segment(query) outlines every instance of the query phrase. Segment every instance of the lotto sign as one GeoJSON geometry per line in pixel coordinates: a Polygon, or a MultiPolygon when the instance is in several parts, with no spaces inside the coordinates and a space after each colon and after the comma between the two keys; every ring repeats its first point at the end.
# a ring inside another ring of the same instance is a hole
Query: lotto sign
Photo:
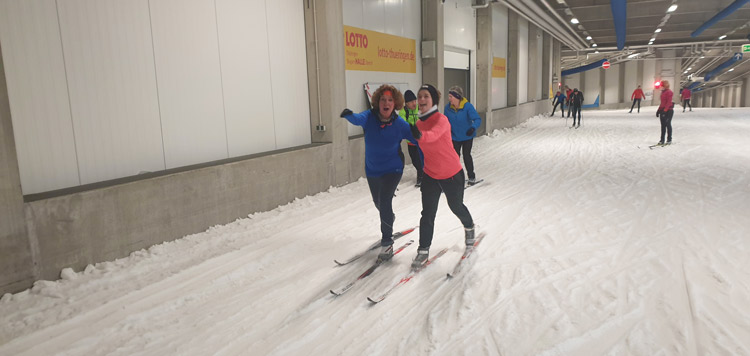
{"type": "Polygon", "coordinates": [[[348,26],[344,26],[345,44],[345,70],[416,73],[416,40],[348,26]]]}
{"type": "Polygon", "coordinates": [[[608,69],[610,66],[610,62],[608,61],[606,61],[602,63],[602,67],[605,69],[608,69]]]}

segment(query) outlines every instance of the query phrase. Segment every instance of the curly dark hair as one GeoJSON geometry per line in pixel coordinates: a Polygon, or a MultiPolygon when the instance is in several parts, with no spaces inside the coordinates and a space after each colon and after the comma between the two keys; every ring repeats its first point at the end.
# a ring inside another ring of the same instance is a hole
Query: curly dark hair
{"type": "Polygon", "coordinates": [[[402,109],[404,105],[404,98],[402,94],[398,89],[391,85],[386,84],[382,85],[373,93],[371,101],[372,108],[379,109],[379,101],[383,93],[387,90],[391,91],[395,106],[394,111],[396,112],[402,109]]]}

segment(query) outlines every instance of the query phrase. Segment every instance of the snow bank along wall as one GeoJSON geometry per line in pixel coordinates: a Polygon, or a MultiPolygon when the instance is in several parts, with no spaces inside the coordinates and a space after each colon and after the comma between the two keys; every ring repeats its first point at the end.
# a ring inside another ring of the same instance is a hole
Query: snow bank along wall
{"type": "Polygon", "coordinates": [[[88,264],[123,257],[136,250],[175,239],[310,195],[364,176],[364,144],[359,130],[338,117],[342,108],[366,109],[363,83],[394,83],[414,91],[424,81],[443,89],[445,68],[458,67],[468,69],[470,99],[485,118],[481,132],[512,126],[547,110],[552,77],[559,74],[559,42],[499,3],[476,11],[467,0],[394,3],[382,0],[330,2],[262,1],[235,2],[199,0],[153,3],[131,1],[106,4],[9,1],[0,3],[0,271],[0,293],[23,290],[39,279],[57,279],[62,268],[82,269],[88,264]],[[414,40],[416,70],[403,72],[346,70],[345,26],[414,40]],[[431,53],[421,52],[425,41],[431,53]]]}

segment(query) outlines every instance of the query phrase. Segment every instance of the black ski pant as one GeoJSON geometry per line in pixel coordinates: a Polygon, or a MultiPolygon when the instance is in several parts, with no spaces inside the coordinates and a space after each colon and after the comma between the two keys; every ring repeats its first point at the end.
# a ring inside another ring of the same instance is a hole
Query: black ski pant
{"type": "Polygon", "coordinates": [[[407,145],[409,155],[411,159],[413,165],[417,171],[417,181],[421,181],[423,177],[423,164],[422,159],[420,155],[418,146],[414,145],[407,145]]]}
{"type": "Polygon", "coordinates": [[[463,203],[465,179],[463,169],[452,177],[440,180],[435,179],[426,174],[421,187],[422,199],[422,210],[420,224],[420,240],[419,249],[424,250],[429,250],[433,238],[434,230],[434,223],[437,211],[441,193],[445,193],[448,205],[451,210],[459,219],[465,228],[470,228],[474,226],[472,217],[468,209],[463,203]]]}
{"type": "Polygon", "coordinates": [[[471,150],[473,145],[473,138],[466,141],[453,141],[453,146],[460,158],[461,156],[461,151],[463,151],[465,168],[469,179],[474,179],[475,177],[473,158],[471,154],[471,150]]]}
{"type": "Polygon", "coordinates": [[[573,105],[571,105],[571,106],[573,113],[573,124],[575,127],[576,123],[576,114],[578,118],[578,125],[580,125],[581,115],[581,106],[573,105]]]}
{"type": "Polygon", "coordinates": [[[667,135],[667,142],[672,142],[672,130],[671,121],[674,113],[673,109],[669,109],[671,110],[661,112],[660,117],[661,127],[661,131],[660,142],[665,142],[665,132],[667,135]]]}
{"type": "Polygon", "coordinates": [[[562,102],[558,102],[554,105],[553,110],[551,116],[554,116],[554,114],[559,104],[561,111],[561,117],[564,117],[565,112],[563,103],[562,102]]]}
{"type": "Polygon", "coordinates": [[[633,105],[632,103],[630,111],[631,113],[633,109],[637,102],[638,108],[638,114],[640,111],[640,107],[641,99],[634,99],[633,101],[633,105]]]}
{"type": "Polygon", "coordinates": [[[691,111],[692,111],[692,107],[690,103],[690,99],[685,99],[683,103],[683,113],[685,110],[686,106],[689,106],[690,110],[691,111]]]}
{"type": "Polygon", "coordinates": [[[382,235],[381,246],[387,246],[393,244],[392,234],[393,232],[393,225],[395,218],[393,211],[392,203],[393,197],[403,173],[389,173],[384,175],[376,177],[367,177],[369,187],[375,207],[378,209],[380,218],[382,235]]]}

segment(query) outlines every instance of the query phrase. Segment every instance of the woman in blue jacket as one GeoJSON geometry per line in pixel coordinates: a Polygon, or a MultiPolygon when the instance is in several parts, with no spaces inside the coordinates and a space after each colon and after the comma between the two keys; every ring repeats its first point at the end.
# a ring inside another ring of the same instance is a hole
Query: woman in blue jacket
{"type": "Polygon", "coordinates": [[[448,96],[449,103],[445,107],[445,115],[448,119],[451,125],[451,131],[454,148],[460,157],[463,149],[464,158],[464,162],[468,178],[468,184],[473,186],[477,182],[474,170],[473,160],[471,155],[471,151],[473,144],[473,140],[476,135],[476,130],[481,126],[481,118],[471,103],[464,97],[462,88],[458,86],[454,86],[449,89],[448,96]]]}
{"type": "Polygon", "coordinates": [[[388,84],[380,86],[373,94],[371,102],[373,109],[354,114],[350,109],[344,109],[340,116],[355,125],[363,127],[365,142],[365,170],[370,191],[375,205],[379,212],[382,236],[381,243],[381,251],[377,259],[383,261],[389,259],[393,256],[393,241],[392,236],[395,217],[392,206],[393,197],[402,176],[404,167],[404,157],[400,147],[402,139],[406,139],[415,144],[417,143],[412,134],[410,126],[403,118],[399,117],[397,113],[404,105],[404,99],[399,90],[388,84]]]}

